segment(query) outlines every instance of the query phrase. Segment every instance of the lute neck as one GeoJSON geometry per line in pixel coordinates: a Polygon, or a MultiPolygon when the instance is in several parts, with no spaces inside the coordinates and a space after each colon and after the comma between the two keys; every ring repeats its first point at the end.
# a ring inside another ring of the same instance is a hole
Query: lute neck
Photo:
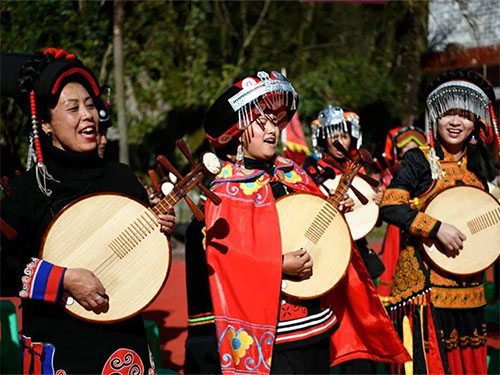
{"type": "Polygon", "coordinates": [[[357,164],[353,167],[349,166],[341,176],[339,183],[335,191],[332,195],[327,198],[328,202],[333,205],[337,210],[340,204],[344,196],[347,192],[355,175],[356,175],[362,164],[357,164]]]}
{"type": "Polygon", "coordinates": [[[192,189],[197,183],[201,181],[204,176],[201,165],[199,165],[194,169],[182,180],[176,185],[174,187],[170,193],[166,195],[163,199],[154,206],[151,210],[156,216],[167,213],[169,209],[173,207],[177,202],[185,197],[188,191],[192,189]]]}

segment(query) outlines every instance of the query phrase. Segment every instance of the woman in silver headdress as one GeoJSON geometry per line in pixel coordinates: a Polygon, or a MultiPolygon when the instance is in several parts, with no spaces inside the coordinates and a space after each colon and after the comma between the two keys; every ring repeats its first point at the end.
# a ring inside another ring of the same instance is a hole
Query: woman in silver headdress
{"type": "Polygon", "coordinates": [[[422,257],[421,250],[425,241],[429,239],[439,241],[450,255],[461,250],[465,235],[455,226],[440,221],[424,213],[431,197],[452,186],[462,184],[478,187],[487,190],[487,180],[491,171],[484,144],[499,138],[491,103],[495,101],[495,95],[490,84],[476,72],[464,71],[446,73],[440,76],[431,87],[426,103],[426,127],[429,145],[410,150],[404,156],[389,187],[384,194],[381,209],[383,219],[405,231],[391,290],[390,311],[405,341],[405,346],[413,351],[413,362],[405,367],[406,373],[487,373],[486,354],[486,327],[482,310],[486,302],[481,274],[473,275],[465,279],[445,274],[422,257]]]}

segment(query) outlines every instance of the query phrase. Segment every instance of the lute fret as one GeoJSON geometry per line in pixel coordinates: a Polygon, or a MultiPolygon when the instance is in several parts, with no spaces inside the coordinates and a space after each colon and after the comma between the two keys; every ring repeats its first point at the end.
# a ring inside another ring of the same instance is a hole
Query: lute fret
{"type": "Polygon", "coordinates": [[[496,225],[500,223],[500,208],[496,208],[485,213],[471,220],[466,223],[470,230],[471,234],[475,234],[488,228],[492,226],[496,225]]]}

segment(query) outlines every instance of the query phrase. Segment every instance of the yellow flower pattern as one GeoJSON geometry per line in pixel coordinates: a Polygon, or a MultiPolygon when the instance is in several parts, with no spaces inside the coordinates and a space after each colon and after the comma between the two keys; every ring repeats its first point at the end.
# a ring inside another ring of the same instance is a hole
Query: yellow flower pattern
{"type": "Polygon", "coordinates": [[[241,358],[245,356],[247,350],[254,342],[253,338],[245,331],[241,329],[238,333],[233,329],[229,329],[227,337],[229,341],[232,351],[232,355],[235,361],[235,364],[238,365],[241,358]]]}
{"type": "Polygon", "coordinates": [[[290,170],[292,171],[286,172],[285,171],[284,175],[283,181],[290,183],[294,183],[302,181],[302,179],[300,175],[294,170],[290,170]]]}
{"type": "Polygon", "coordinates": [[[226,164],[221,170],[218,176],[220,178],[228,178],[232,177],[233,173],[233,169],[231,164],[226,164]]]}
{"type": "Polygon", "coordinates": [[[265,186],[269,181],[269,178],[265,175],[261,175],[257,180],[249,182],[241,182],[240,186],[244,194],[248,196],[253,194],[258,191],[261,187],[265,186]]]}

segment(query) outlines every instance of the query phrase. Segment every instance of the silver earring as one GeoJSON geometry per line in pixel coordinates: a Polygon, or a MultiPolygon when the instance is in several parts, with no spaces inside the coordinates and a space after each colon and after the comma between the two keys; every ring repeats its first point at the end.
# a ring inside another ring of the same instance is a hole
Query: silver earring
{"type": "Polygon", "coordinates": [[[236,160],[237,164],[241,164],[242,166],[244,158],[243,147],[240,143],[237,148],[236,160]]]}

